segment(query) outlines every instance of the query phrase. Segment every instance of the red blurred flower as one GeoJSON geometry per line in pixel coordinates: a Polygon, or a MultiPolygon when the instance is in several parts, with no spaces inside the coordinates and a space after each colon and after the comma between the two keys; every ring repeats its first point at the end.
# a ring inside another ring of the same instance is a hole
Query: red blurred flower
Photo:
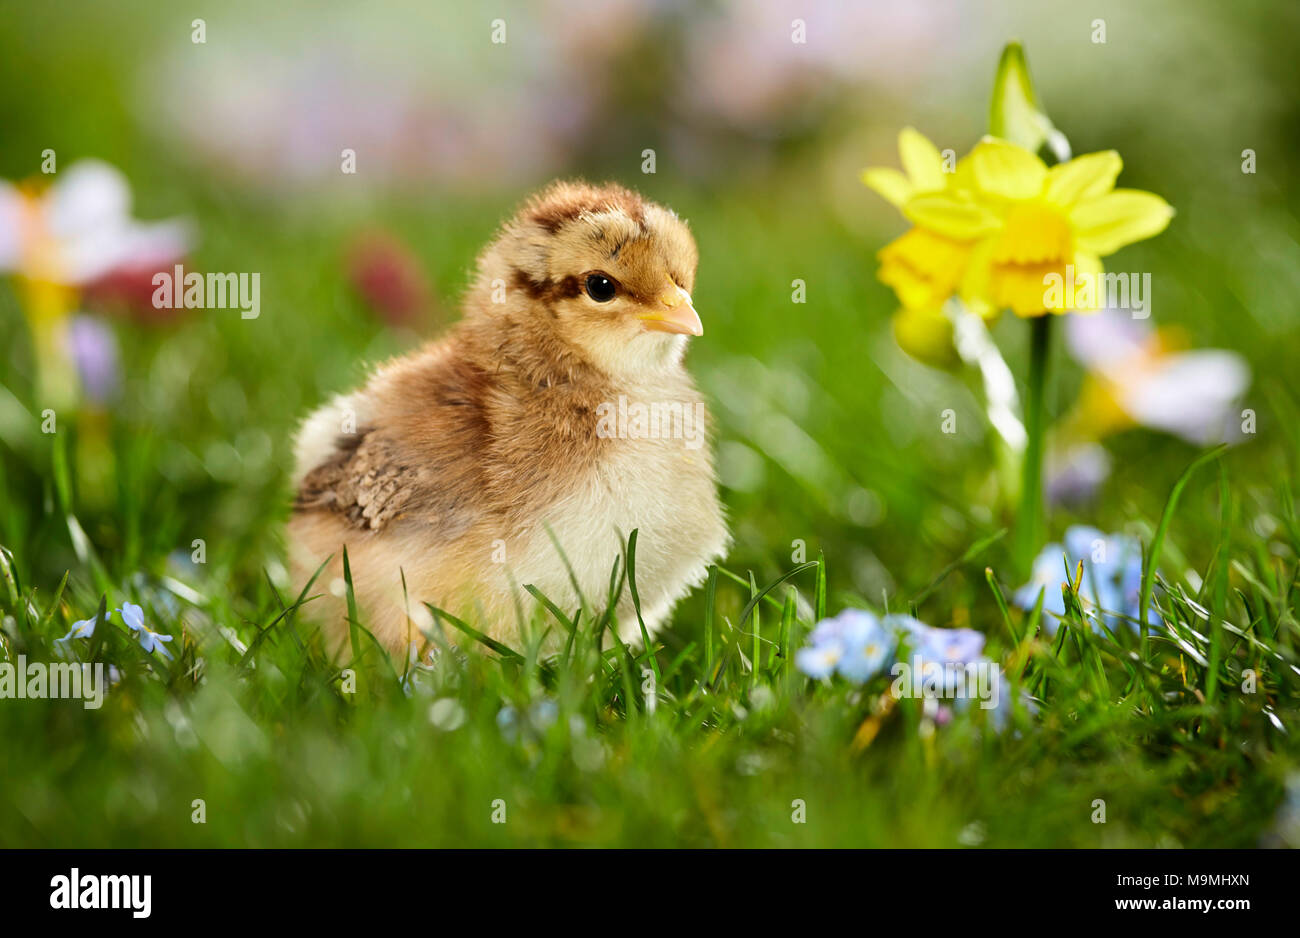
{"type": "Polygon", "coordinates": [[[432,307],[432,289],[418,259],[409,247],[393,235],[383,232],[374,232],[359,237],[348,249],[347,267],[349,280],[362,299],[390,326],[410,326],[421,320],[432,307]]]}
{"type": "Polygon", "coordinates": [[[154,276],[162,271],[171,275],[174,265],[169,261],[160,262],[119,266],[84,286],[83,293],[86,307],[98,310],[127,312],[140,321],[153,324],[163,323],[176,318],[186,312],[182,304],[159,308],[151,302],[156,288],[153,282],[154,276]]]}

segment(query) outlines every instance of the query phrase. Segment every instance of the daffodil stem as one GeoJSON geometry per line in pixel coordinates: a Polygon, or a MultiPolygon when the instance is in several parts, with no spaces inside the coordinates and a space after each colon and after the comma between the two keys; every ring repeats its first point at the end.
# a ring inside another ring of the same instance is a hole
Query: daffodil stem
{"type": "Polygon", "coordinates": [[[1031,319],[1030,356],[1024,411],[1027,436],[1021,481],[1020,502],[1017,524],[1016,553],[1017,564],[1022,574],[1028,575],[1034,556],[1044,541],[1043,456],[1045,428],[1045,400],[1050,360],[1052,315],[1046,314],[1031,319]]]}

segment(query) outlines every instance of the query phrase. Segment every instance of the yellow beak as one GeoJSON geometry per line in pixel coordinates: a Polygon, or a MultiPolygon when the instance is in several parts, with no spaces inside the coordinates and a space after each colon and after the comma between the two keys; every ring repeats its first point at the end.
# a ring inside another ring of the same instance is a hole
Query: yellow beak
{"type": "Polygon", "coordinates": [[[640,316],[645,330],[699,336],[703,334],[702,323],[692,304],[691,295],[675,284],[671,284],[658,298],[655,309],[640,316]]]}

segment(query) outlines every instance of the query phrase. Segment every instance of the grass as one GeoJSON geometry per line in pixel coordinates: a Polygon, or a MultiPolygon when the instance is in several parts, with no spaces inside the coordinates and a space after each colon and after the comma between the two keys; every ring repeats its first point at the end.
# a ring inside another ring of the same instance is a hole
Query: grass
{"type": "MultiPolygon", "coordinates": [[[[549,603],[519,648],[506,648],[435,608],[436,666],[388,661],[358,621],[345,667],[327,662],[307,621],[312,591],[290,597],[269,575],[234,593],[212,578],[137,572],[124,583],[99,570],[92,554],[51,592],[27,582],[12,550],[0,552],[5,658],[54,661],[70,619],[130,597],[144,605],[147,620],[182,634],[173,662],[146,655],[117,621],[99,625],[93,639],[72,642],[83,658],[115,665],[122,676],[99,712],[85,711],[77,701],[6,703],[0,709],[6,783],[0,831],[7,844],[101,846],[490,845],[793,846],[1253,845],[1266,835],[1295,755],[1292,739],[1300,682],[1295,666],[1294,566],[1231,529],[1240,508],[1230,486],[1220,486],[1224,524],[1199,591],[1156,578],[1152,597],[1169,628],[1140,639],[1126,630],[1098,636],[1080,619],[1077,603],[1054,641],[1038,633],[1038,616],[1007,610],[1004,584],[986,564],[1003,542],[995,536],[958,559],[917,597],[945,590],[945,578],[966,574],[987,584],[976,611],[987,628],[991,654],[1039,705],[998,733],[975,708],[936,731],[913,699],[891,704],[881,680],[862,688],[812,682],[790,666],[825,597],[826,562],[798,564],[759,588],[752,572],[710,571],[706,608],[694,603],[665,641],[646,651],[606,640],[609,608],[624,588],[635,591],[635,533],[611,574],[611,594],[570,614],[549,603]],[[1246,668],[1260,675],[1257,694],[1238,693],[1246,668]],[[539,652],[551,632],[566,636],[560,653],[539,652]],[[1106,824],[1092,823],[1096,799],[1105,800],[1106,824]],[[193,823],[196,799],[204,802],[205,824],[193,823]]],[[[1181,478],[1151,544],[1151,571],[1185,483],[1181,478]]],[[[1282,546],[1300,553],[1300,526],[1290,512],[1281,517],[1282,546]]],[[[79,529],[60,496],[42,528],[79,529]]]]}

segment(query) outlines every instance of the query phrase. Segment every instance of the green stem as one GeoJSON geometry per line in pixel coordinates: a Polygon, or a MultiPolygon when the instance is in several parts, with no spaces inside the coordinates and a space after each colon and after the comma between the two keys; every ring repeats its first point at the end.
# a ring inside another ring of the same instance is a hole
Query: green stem
{"type": "Polygon", "coordinates": [[[1027,391],[1024,408],[1027,437],[1021,482],[1020,505],[1017,523],[1016,553],[1017,565],[1025,576],[1029,574],[1036,551],[1044,544],[1045,526],[1042,488],[1043,444],[1045,432],[1045,392],[1047,384],[1051,342],[1052,315],[1046,314],[1031,319],[1031,341],[1027,391]]]}

